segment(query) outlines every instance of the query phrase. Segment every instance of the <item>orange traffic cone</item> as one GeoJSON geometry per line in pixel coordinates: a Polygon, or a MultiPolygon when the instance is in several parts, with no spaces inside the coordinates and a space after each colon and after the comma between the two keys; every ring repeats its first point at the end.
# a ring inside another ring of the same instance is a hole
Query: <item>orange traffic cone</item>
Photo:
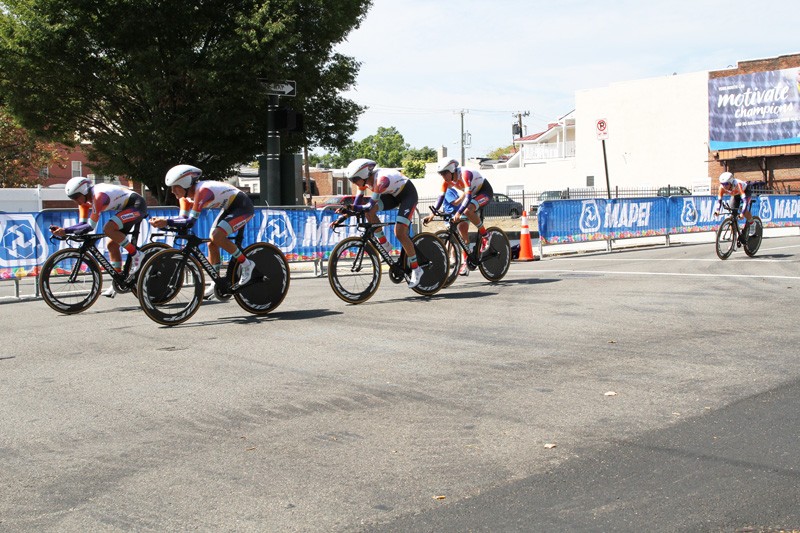
{"type": "Polygon", "coordinates": [[[532,261],[536,260],[535,256],[533,255],[532,244],[526,211],[523,211],[521,219],[520,246],[520,251],[518,259],[520,261],[532,261]]]}

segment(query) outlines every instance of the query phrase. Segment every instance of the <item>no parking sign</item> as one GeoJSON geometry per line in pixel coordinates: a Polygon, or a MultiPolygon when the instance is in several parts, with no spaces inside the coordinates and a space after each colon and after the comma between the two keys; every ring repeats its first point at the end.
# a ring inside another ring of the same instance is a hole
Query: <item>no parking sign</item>
{"type": "Polygon", "coordinates": [[[596,123],[596,128],[597,136],[598,140],[604,140],[608,138],[608,122],[604,119],[599,119],[596,123]]]}

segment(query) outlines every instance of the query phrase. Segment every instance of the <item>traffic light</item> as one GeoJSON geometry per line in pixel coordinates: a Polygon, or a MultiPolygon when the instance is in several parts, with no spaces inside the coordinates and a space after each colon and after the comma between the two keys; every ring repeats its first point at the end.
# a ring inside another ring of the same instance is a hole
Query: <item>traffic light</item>
{"type": "Polygon", "coordinates": [[[276,129],[280,131],[293,132],[300,132],[304,131],[304,117],[303,113],[300,113],[288,108],[279,108],[276,113],[276,129]]]}

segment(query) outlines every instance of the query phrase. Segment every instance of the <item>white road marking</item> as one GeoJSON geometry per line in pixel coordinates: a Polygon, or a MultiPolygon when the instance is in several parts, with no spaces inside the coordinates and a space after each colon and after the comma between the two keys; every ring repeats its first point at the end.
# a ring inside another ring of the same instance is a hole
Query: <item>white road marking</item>
{"type": "Polygon", "coordinates": [[[509,270],[509,274],[514,273],[562,273],[585,274],[623,275],[640,276],[658,276],[662,277],[666,276],[683,277],[732,278],[776,279],[793,280],[800,280],[800,276],[785,276],[767,275],[727,274],[699,273],[650,272],[624,271],[596,270],[558,269],[545,269],[539,270],[527,269],[525,270],[509,270]]]}

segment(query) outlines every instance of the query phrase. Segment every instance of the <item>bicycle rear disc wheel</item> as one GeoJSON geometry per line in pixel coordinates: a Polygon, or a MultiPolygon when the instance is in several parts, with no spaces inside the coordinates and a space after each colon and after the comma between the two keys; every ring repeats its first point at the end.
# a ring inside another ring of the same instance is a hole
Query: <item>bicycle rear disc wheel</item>
{"type": "MultiPolygon", "coordinates": [[[[237,302],[245,311],[257,315],[264,315],[272,311],[280,305],[288,292],[290,281],[289,266],[282,252],[272,244],[259,242],[251,245],[242,252],[246,257],[255,263],[255,268],[252,275],[251,282],[257,275],[261,280],[250,283],[233,294],[237,302]]],[[[233,279],[238,279],[240,263],[235,262],[233,272],[233,279]]]]}
{"type": "Polygon", "coordinates": [[[448,275],[448,257],[445,245],[438,237],[430,233],[421,233],[412,238],[415,249],[419,266],[424,270],[419,284],[411,289],[421,295],[429,296],[434,294],[443,288],[448,275]]]}
{"type": "Polygon", "coordinates": [[[454,282],[457,277],[461,263],[461,249],[455,241],[455,237],[451,237],[450,233],[446,231],[441,231],[434,234],[444,243],[448,259],[448,272],[442,289],[448,287],[454,282]]]}
{"type": "MultiPolygon", "coordinates": [[[[760,218],[754,216],[750,224],[755,226],[755,231],[752,236],[747,237],[744,247],[745,253],[750,257],[755,256],[759,249],[763,238],[763,225],[760,218]]],[[[745,230],[748,231],[749,227],[745,230]]]]}
{"type": "Polygon", "coordinates": [[[495,282],[501,280],[507,273],[510,267],[511,259],[511,251],[509,239],[504,231],[497,227],[491,227],[487,229],[487,234],[491,235],[488,248],[480,256],[481,260],[479,267],[482,274],[487,280],[495,282]]]}
{"type": "Polygon", "coordinates": [[[379,255],[372,245],[363,241],[357,237],[350,237],[343,240],[335,246],[329,258],[328,267],[328,277],[331,288],[338,297],[347,303],[356,304],[363,303],[373,296],[380,284],[381,276],[381,260],[379,255]]]}
{"type": "Polygon", "coordinates": [[[736,238],[734,234],[733,223],[731,218],[727,218],[719,225],[716,235],[716,253],[721,260],[727,259],[734,251],[736,244],[736,238]]]}
{"type": "Polygon", "coordinates": [[[181,324],[193,316],[200,307],[205,289],[203,273],[200,266],[194,259],[184,256],[180,250],[170,249],[158,252],[149,258],[142,267],[137,286],[138,296],[142,308],[147,316],[159,324],[170,326],[181,324]]]}
{"type": "Polygon", "coordinates": [[[53,310],[65,314],[74,314],[84,311],[93,305],[99,296],[102,288],[102,274],[99,266],[94,259],[87,255],[82,257],[80,250],[73,248],[65,248],[54,253],[44,262],[39,275],[39,290],[44,300],[53,310]]]}

